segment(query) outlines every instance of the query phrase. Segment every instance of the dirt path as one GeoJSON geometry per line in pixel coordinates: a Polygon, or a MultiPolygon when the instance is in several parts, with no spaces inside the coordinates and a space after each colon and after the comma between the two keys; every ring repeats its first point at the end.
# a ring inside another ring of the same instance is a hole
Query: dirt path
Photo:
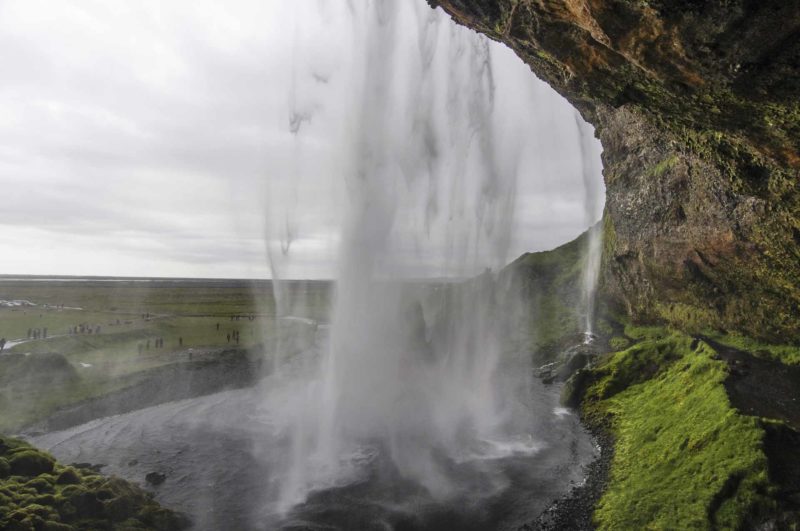
{"type": "Polygon", "coordinates": [[[715,349],[721,359],[727,362],[731,372],[724,384],[732,405],[743,414],[779,421],[783,423],[763,422],[764,436],[764,452],[767,457],[770,480],[780,488],[774,495],[780,506],[777,512],[761,521],[751,522],[756,529],[795,529],[800,522],[800,446],[800,367],[786,365],[776,361],[759,358],[747,352],[720,344],[707,338],[700,338],[715,349]]]}
{"type": "Polygon", "coordinates": [[[724,383],[733,406],[744,414],[783,421],[795,430],[800,432],[800,366],[789,366],[776,361],[759,358],[747,352],[726,346],[704,337],[701,339],[713,347],[722,359],[727,362],[730,368],[730,375],[724,383]]]}

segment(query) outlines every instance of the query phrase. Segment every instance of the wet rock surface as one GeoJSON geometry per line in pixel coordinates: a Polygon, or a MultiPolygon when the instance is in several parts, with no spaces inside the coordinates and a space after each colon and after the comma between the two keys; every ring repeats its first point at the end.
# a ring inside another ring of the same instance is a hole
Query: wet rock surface
{"type": "Polygon", "coordinates": [[[145,475],[145,481],[154,486],[161,485],[168,478],[165,474],[158,472],[151,472],[145,475]]]}
{"type": "Polygon", "coordinates": [[[608,479],[613,453],[613,438],[607,432],[597,429],[593,434],[600,451],[599,457],[585,468],[586,478],[583,483],[575,487],[566,495],[555,502],[534,521],[519,528],[519,531],[587,531],[595,528],[592,522],[592,517],[595,506],[604,492],[608,479]]]}

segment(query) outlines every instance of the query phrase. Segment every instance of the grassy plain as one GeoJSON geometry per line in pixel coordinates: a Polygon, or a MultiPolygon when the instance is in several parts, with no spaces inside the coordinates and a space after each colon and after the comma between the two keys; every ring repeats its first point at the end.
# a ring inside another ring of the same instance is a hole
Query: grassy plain
{"type": "MultiPolygon", "coordinates": [[[[0,307],[0,336],[11,342],[0,357],[0,432],[13,431],[44,417],[59,407],[117,390],[133,384],[147,370],[186,360],[191,354],[226,347],[252,348],[275,336],[277,325],[271,282],[267,281],[167,280],[150,281],[112,280],[60,280],[44,281],[36,279],[10,280],[0,278],[0,301],[23,300],[36,306],[0,307]],[[28,330],[45,329],[48,337],[28,340],[28,330]],[[156,347],[156,339],[163,340],[163,347],[156,347]],[[70,333],[82,326],[85,332],[70,333]]],[[[293,282],[286,287],[290,315],[325,322],[327,318],[330,300],[330,284],[325,282],[293,282]]]]}

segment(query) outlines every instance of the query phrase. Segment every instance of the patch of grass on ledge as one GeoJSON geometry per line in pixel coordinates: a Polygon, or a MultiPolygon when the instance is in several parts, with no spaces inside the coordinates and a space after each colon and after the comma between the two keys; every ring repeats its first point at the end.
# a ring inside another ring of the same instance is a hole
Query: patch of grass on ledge
{"type": "Polygon", "coordinates": [[[788,365],[800,365],[800,346],[770,344],[762,342],[743,336],[731,334],[712,333],[704,334],[721,344],[751,353],[755,356],[781,362],[788,365]]]}
{"type": "Polygon", "coordinates": [[[769,506],[769,484],[767,459],[762,449],[763,432],[758,419],[741,415],[731,407],[723,383],[727,375],[726,363],[712,359],[715,351],[705,343],[682,334],[648,329],[645,335],[629,329],[626,333],[650,338],[611,356],[607,362],[594,370],[594,382],[587,391],[584,401],[584,413],[592,422],[605,422],[615,437],[615,449],[608,486],[595,511],[594,518],[599,529],[738,529],[757,508],[769,506]]]}
{"type": "Polygon", "coordinates": [[[102,476],[91,469],[60,465],[52,456],[16,439],[0,436],[0,529],[19,531],[44,530],[49,531],[96,530],[169,531],[185,529],[190,524],[185,517],[161,507],[153,500],[151,495],[138,487],[119,478],[102,476]]]}

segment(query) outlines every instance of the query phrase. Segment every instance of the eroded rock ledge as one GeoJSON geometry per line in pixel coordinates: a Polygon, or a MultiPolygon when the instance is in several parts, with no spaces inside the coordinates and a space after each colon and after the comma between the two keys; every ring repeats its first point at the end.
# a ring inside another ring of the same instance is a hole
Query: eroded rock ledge
{"type": "Polygon", "coordinates": [[[427,0],[446,11],[457,21],[508,45],[539,76],[570,101],[593,124],[604,147],[603,159],[607,193],[603,282],[608,297],[637,320],[661,319],[687,330],[710,328],[738,331],[764,339],[800,342],[800,4],[778,0],[672,0],[427,0]]]}

